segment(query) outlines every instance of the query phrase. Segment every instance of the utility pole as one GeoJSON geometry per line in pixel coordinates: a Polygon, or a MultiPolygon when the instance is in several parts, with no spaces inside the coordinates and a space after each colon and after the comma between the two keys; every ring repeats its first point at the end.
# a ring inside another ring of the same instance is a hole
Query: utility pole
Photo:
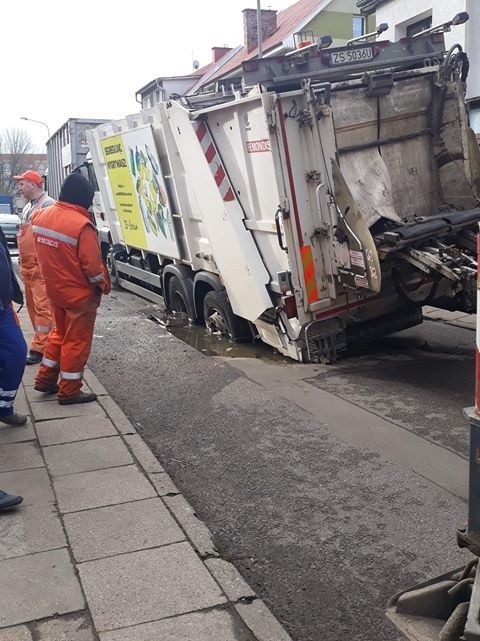
{"type": "Polygon", "coordinates": [[[261,5],[261,0],[257,0],[257,26],[258,48],[258,58],[262,58],[262,39],[263,41],[262,34],[262,28],[261,5]]]}

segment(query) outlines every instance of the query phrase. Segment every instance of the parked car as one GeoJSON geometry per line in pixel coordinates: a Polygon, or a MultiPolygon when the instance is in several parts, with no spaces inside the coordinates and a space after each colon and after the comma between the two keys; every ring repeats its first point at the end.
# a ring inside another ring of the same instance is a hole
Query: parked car
{"type": "Polygon", "coordinates": [[[19,216],[15,214],[5,213],[0,213],[0,225],[5,235],[7,242],[13,244],[17,247],[17,236],[20,226],[20,220],[19,216]]]}

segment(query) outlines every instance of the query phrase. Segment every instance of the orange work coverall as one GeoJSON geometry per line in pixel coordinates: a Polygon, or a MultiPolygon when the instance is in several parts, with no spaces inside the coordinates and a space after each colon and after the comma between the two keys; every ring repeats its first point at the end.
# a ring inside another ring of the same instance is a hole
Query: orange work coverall
{"type": "Polygon", "coordinates": [[[81,391],[84,368],[91,350],[95,320],[102,293],[107,295],[110,290],[110,279],[102,259],[95,229],[86,208],[61,201],[36,214],[33,223],[33,233],[38,260],[45,280],[47,293],[53,308],[55,327],[50,333],[35,382],[36,386],[54,390],[59,377],[58,399],[76,397],[81,391]]]}
{"type": "Polygon", "coordinates": [[[34,334],[29,349],[43,354],[49,333],[54,324],[52,311],[48,297],[46,293],[44,280],[36,256],[31,223],[32,217],[40,209],[47,199],[54,203],[45,193],[37,202],[30,206],[25,208],[17,240],[20,258],[20,273],[25,289],[25,300],[29,316],[34,330],[34,334]]]}

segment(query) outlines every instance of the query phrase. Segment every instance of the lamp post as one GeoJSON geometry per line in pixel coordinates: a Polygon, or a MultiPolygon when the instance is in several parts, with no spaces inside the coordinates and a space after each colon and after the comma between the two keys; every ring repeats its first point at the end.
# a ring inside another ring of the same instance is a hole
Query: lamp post
{"type": "Polygon", "coordinates": [[[24,117],[19,118],[26,121],[36,122],[35,123],[43,125],[47,130],[48,136],[49,139],[50,137],[50,131],[48,126],[45,122],[41,121],[22,116],[24,117]]]}

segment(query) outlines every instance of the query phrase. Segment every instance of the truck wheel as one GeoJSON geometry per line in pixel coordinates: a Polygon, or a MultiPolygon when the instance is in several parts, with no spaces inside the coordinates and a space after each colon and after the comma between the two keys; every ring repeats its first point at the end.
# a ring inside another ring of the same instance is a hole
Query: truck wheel
{"type": "Polygon", "coordinates": [[[225,336],[234,341],[244,340],[252,336],[251,335],[248,324],[245,320],[235,315],[232,310],[225,290],[218,291],[209,291],[204,298],[204,315],[206,327],[212,332],[217,332],[225,336]]]}
{"type": "Polygon", "coordinates": [[[169,306],[172,311],[186,315],[189,319],[194,320],[194,316],[193,312],[190,308],[188,295],[186,289],[186,285],[181,279],[176,276],[172,276],[169,281],[168,284],[169,306]]]}
{"type": "Polygon", "coordinates": [[[109,252],[106,258],[106,263],[107,269],[110,275],[112,287],[113,286],[117,288],[120,288],[118,272],[116,270],[112,254],[113,253],[109,252]]]}

